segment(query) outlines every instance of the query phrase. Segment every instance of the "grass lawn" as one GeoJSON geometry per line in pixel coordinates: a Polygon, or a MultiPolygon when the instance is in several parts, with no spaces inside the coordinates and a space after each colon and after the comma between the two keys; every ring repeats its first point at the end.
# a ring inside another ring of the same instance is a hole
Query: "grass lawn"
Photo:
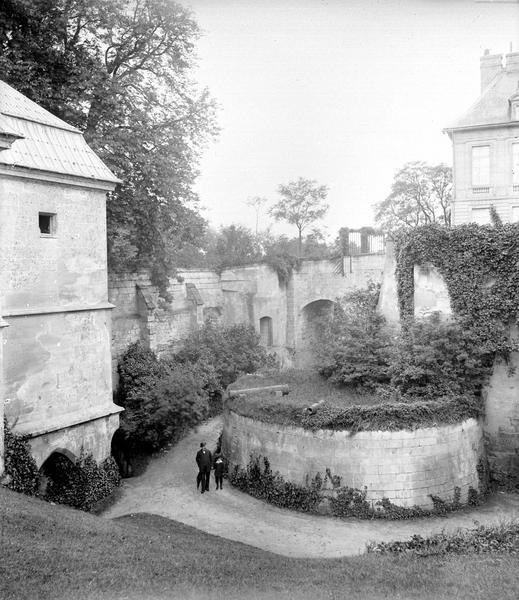
{"type": "Polygon", "coordinates": [[[384,401],[375,395],[356,392],[345,387],[334,385],[317,373],[312,371],[291,369],[283,372],[245,375],[229,386],[230,390],[235,390],[258,387],[285,384],[289,386],[290,391],[288,395],[280,397],[271,392],[257,392],[250,394],[245,398],[234,398],[226,400],[230,408],[239,414],[267,422],[273,422],[289,425],[299,425],[305,408],[312,404],[321,400],[325,400],[327,404],[340,407],[353,406],[368,406],[377,404],[384,401]]]}
{"type": "Polygon", "coordinates": [[[0,599],[9,600],[158,599],[324,599],[457,599],[486,600],[517,599],[519,595],[519,558],[508,555],[452,555],[445,557],[384,556],[372,555],[343,559],[318,560],[285,558],[238,543],[213,536],[176,522],[152,515],[135,515],[112,521],[19,495],[0,487],[0,599]]]}

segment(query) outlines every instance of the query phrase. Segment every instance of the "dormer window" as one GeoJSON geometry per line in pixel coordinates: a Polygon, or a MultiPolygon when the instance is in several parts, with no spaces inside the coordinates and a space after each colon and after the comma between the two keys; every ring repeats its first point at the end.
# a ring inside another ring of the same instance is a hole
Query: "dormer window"
{"type": "Polygon", "coordinates": [[[518,89],[509,99],[510,111],[510,119],[514,121],[519,121],[519,84],[518,89]]]}

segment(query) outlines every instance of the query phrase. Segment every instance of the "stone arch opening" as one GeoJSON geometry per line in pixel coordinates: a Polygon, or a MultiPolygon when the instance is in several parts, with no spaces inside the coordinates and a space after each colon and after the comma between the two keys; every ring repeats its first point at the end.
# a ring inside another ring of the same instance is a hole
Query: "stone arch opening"
{"type": "Polygon", "coordinates": [[[319,299],[309,303],[302,308],[301,313],[299,343],[296,349],[297,355],[297,367],[312,367],[315,363],[316,357],[315,350],[320,340],[320,334],[323,329],[323,324],[332,317],[335,303],[328,299],[319,299]]]}
{"type": "Polygon", "coordinates": [[[263,316],[265,317],[260,318],[259,325],[260,323],[260,342],[263,346],[268,347],[273,346],[273,322],[272,318],[268,316],[263,316]]]}
{"type": "Polygon", "coordinates": [[[119,469],[121,476],[126,478],[133,476],[133,470],[131,462],[131,454],[126,437],[123,431],[119,428],[113,434],[111,442],[111,454],[115,461],[119,469]]]}
{"type": "Polygon", "coordinates": [[[71,482],[77,470],[76,462],[76,458],[69,450],[60,448],[53,451],[39,469],[39,483],[38,488],[39,494],[44,495],[51,498],[60,496],[67,487],[70,487],[71,482]]]}

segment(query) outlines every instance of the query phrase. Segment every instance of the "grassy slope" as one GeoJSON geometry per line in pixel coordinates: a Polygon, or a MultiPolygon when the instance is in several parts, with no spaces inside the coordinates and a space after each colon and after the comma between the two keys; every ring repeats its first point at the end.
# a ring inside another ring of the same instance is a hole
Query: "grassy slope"
{"type": "Polygon", "coordinates": [[[317,560],[284,558],[245,545],[209,535],[179,523],[151,515],[139,515],[111,521],[12,493],[0,487],[0,596],[1,600],[46,599],[166,599],[311,598],[379,599],[383,598],[458,599],[516,599],[519,594],[519,559],[509,556],[455,556],[427,558],[370,555],[347,559],[317,560]]]}

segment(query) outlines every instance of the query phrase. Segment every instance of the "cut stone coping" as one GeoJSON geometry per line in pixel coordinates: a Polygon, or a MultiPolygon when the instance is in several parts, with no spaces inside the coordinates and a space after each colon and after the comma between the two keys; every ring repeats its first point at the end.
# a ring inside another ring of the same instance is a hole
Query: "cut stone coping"
{"type": "Polygon", "coordinates": [[[277,472],[287,481],[304,486],[319,473],[340,477],[341,486],[366,491],[366,500],[376,509],[381,500],[386,499],[395,505],[409,508],[417,506],[429,510],[433,509],[432,496],[451,503],[458,494],[462,504],[467,504],[472,490],[479,491],[478,464],[484,453],[482,425],[477,419],[469,418],[460,423],[408,430],[384,431],[361,431],[352,435],[352,431],[322,430],[310,430],[300,427],[269,423],[243,416],[231,410],[225,410],[223,416],[222,450],[232,469],[235,465],[246,469],[252,455],[268,458],[273,472],[277,472]]]}

